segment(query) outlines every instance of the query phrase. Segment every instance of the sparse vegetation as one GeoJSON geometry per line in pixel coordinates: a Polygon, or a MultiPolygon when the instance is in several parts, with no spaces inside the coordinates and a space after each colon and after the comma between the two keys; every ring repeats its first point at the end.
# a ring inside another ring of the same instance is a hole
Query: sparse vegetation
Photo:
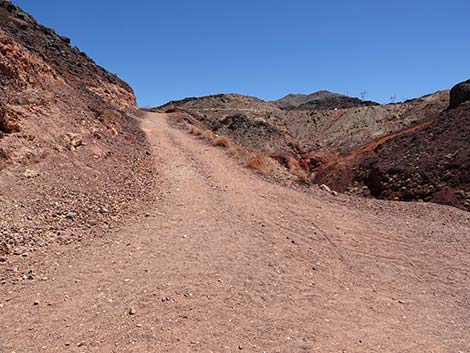
{"type": "Polygon", "coordinates": [[[215,138],[214,143],[215,146],[226,148],[230,148],[232,144],[232,143],[228,137],[226,136],[219,136],[215,138]]]}
{"type": "Polygon", "coordinates": [[[264,174],[268,174],[274,171],[275,169],[275,163],[276,163],[272,158],[268,157],[265,153],[258,151],[248,157],[248,159],[246,163],[246,166],[251,169],[255,170],[264,174]]]}
{"type": "Polygon", "coordinates": [[[251,151],[235,143],[228,137],[224,135],[220,136],[216,136],[211,130],[204,130],[193,125],[188,132],[193,135],[207,141],[215,146],[224,148],[230,156],[243,163],[247,167],[256,171],[266,174],[272,173],[278,165],[283,165],[292,175],[296,176],[299,181],[303,183],[309,183],[311,178],[310,173],[299,165],[298,161],[291,159],[295,165],[288,163],[289,156],[284,156],[284,163],[279,160],[278,153],[258,151],[251,151]]]}
{"type": "Polygon", "coordinates": [[[210,130],[203,130],[200,136],[202,138],[212,143],[213,143],[216,137],[214,133],[210,130]]]}
{"type": "Polygon", "coordinates": [[[202,134],[202,129],[201,129],[197,127],[193,126],[192,128],[191,126],[190,132],[192,135],[199,136],[202,134]]]}
{"type": "Polygon", "coordinates": [[[190,129],[190,134],[191,134],[198,137],[211,143],[215,143],[218,137],[210,130],[206,129],[207,130],[203,130],[203,129],[193,126],[190,129]]]}
{"type": "Polygon", "coordinates": [[[237,145],[232,143],[228,149],[227,148],[227,153],[232,157],[237,159],[241,159],[242,158],[243,150],[240,146],[237,145]]]}
{"type": "Polygon", "coordinates": [[[308,172],[302,169],[294,169],[290,170],[291,173],[292,174],[297,177],[300,182],[305,183],[309,183],[310,181],[310,176],[308,172]]]}

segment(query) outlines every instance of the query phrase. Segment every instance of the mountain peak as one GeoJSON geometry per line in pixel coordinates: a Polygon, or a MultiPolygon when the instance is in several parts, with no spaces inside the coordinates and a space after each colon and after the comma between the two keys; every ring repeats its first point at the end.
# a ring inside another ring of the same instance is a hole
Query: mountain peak
{"type": "Polygon", "coordinates": [[[378,103],[369,101],[364,101],[358,98],[351,97],[326,90],[322,90],[307,94],[289,94],[273,103],[280,108],[286,110],[321,110],[338,108],[339,109],[363,106],[378,105],[378,103]]]}

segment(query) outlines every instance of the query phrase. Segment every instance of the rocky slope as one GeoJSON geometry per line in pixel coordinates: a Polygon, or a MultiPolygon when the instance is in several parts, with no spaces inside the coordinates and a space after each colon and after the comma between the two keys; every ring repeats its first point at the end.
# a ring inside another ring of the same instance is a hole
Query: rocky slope
{"type": "Polygon", "coordinates": [[[370,101],[364,101],[357,98],[347,96],[327,91],[320,91],[307,95],[303,94],[290,94],[272,103],[284,110],[322,110],[341,109],[365,106],[371,106],[378,105],[378,103],[370,101]]]}
{"type": "Polygon", "coordinates": [[[97,65],[76,47],[70,47],[70,40],[39,24],[29,15],[8,1],[0,0],[0,215],[0,255],[7,253],[26,254],[30,249],[56,241],[67,242],[82,235],[77,230],[108,223],[115,217],[119,217],[129,204],[151,181],[148,172],[151,164],[144,134],[140,131],[137,121],[128,113],[137,106],[134,93],[126,83],[97,65]]]}
{"type": "Polygon", "coordinates": [[[343,109],[319,110],[315,111],[294,109],[282,110],[272,103],[255,98],[238,95],[219,95],[174,101],[153,110],[156,111],[171,112],[176,110],[188,113],[190,122],[212,130],[217,133],[226,135],[246,146],[274,151],[286,151],[299,154],[322,150],[334,154],[345,154],[370,142],[410,127],[433,119],[449,104],[448,91],[443,91],[400,104],[392,104],[380,106],[367,106],[343,109]]]}
{"type": "Polygon", "coordinates": [[[239,143],[252,148],[275,150],[290,150],[292,139],[284,123],[284,112],[273,104],[254,97],[235,94],[220,94],[205,97],[189,98],[178,101],[173,101],[152,110],[154,111],[169,112],[180,111],[188,114],[188,120],[193,124],[201,127],[210,129],[219,134],[226,135],[239,143]]]}
{"type": "Polygon", "coordinates": [[[415,200],[430,201],[454,206],[464,209],[470,210],[470,94],[464,100],[459,89],[453,88],[451,95],[451,105],[434,121],[429,126],[390,140],[379,147],[372,156],[363,161],[357,171],[356,179],[368,186],[373,196],[386,199],[415,200]]]}
{"type": "Polygon", "coordinates": [[[286,112],[284,121],[293,138],[303,144],[307,150],[314,148],[332,151],[342,154],[346,154],[371,142],[407,128],[436,118],[449,104],[449,91],[442,91],[403,103],[374,106],[316,111],[290,111],[286,112]]]}
{"type": "Polygon", "coordinates": [[[450,92],[450,105],[439,112],[430,115],[426,121],[372,142],[338,158],[320,169],[315,178],[317,183],[325,183],[338,191],[351,190],[379,198],[406,201],[429,201],[453,206],[463,209],[470,210],[470,107],[470,96],[461,95],[465,82],[453,88],[450,92]]]}
{"type": "MultiPolygon", "coordinates": [[[[453,174],[452,181],[444,182],[440,170],[448,168],[447,164],[438,161],[460,149],[459,155],[454,157],[460,162],[466,160],[466,127],[460,128],[465,115],[465,105],[452,112],[446,110],[450,101],[464,101],[466,87],[464,83],[453,89],[449,98],[449,91],[441,91],[401,103],[376,106],[366,106],[343,109],[317,110],[281,109],[274,104],[256,98],[237,95],[220,95],[175,101],[156,109],[162,111],[180,111],[186,113],[186,122],[209,129],[218,134],[227,136],[245,146],[266,151],[287,166],[296,165],[306,170],[312,182],[328,185],[339,192],[350,191],[370,196],[393,199],[430,201],[449,204],[460,207],[467,207],[465,163],[461,164],[460,171],[453,174]],[[428,175],[433,186],[416,183],[413,177],[419,171],[428,175]],[[394,164],[404,164],[398,177],[394,164]],[[427,142],[436,140],[428,136],[439,136],[440,142],[433,144],[427,142]],[[428,163],[416,156],[426,154],[428,163]],[[439,190],[452,184],[450,192],[439,190]],[[441,149],[435,152],[434,147],[441,149]]],[[[303,107],[302,96],[290,103],[303,107]]]]}

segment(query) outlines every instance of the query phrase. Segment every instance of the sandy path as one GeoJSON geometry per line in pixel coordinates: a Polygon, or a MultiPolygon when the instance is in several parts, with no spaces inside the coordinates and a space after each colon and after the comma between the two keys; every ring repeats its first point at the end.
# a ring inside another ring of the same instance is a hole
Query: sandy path
{"type": "Polygon", "coordinates": [[[450,225],[440,218],[440,214],[461,216],[462,212],[439,206],[426,206],[430,211],[419,217],[412,216],[413,203],[404,207],[405,213],[387,216],[376,214],[365,207],[354,207],[325,193],[307,194],[266,182],[228,158],[224,152],[167,125],[167,115],[148,113],[142,124],[155,150],[162,191],[157,204],[149,206],[147,215],[109,237],[88,242],[77,252],[54,258],[49,267],[47,278],[12,288],[0,288],[0,352],[280,352],[468,352],[470,348],[470,268],[469,225],[461,222],[450,225]]]}

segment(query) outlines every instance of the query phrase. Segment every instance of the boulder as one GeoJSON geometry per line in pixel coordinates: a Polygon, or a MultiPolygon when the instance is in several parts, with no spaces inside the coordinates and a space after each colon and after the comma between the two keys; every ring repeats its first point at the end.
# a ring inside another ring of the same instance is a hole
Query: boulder
{"type": "Polygon", "coordinates": [[[453,109],[458,107],[461,104],[467,101],[470,101],[470,80],[469,80],[462,82],[453,87],[450,92],[450,100],[449,109],[453,109]]]}

